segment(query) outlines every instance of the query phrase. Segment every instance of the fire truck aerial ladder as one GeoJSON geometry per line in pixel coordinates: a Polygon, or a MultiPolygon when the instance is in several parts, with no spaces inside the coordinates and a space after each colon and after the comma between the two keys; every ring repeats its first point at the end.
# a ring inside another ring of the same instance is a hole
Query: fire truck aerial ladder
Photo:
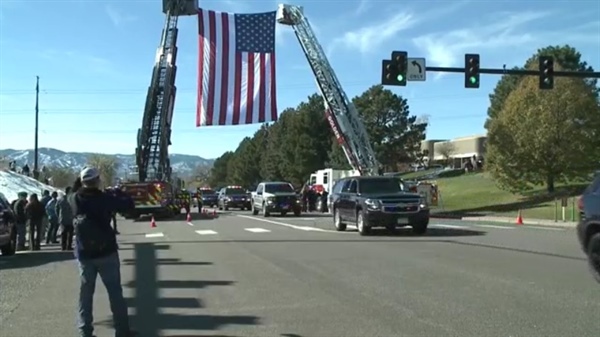
{"type": "Polygon", "coordinates": [[[163,12],[166,16],[165,24],[162,33],[161,41],[156,54],[156,61],[153,71],[150,85],[148,91],[143,117],[142,126],[138,131],[137,138],[136,161],[138,178],[140,182],[153,181],[171,181],[172,170],[170,164],[168,148],[171,144],[171,129],[176,90],[175,84],[176,72],[177,39],[178,31],[177,25],[179,16],[185,16],[198,15],[198,0],[162,0],[163,12]]]}
{"type": "Polygon", "coordinates": [[[353,103],[349,100],[327,58],[300,6],[294,6],[280,3],[277,14],[277,20],[280,24],[292,26],[316,79],[317,84],[325,103],[325,110],[329,123],[351,166],[362,175],[379,175],[380,165],[377,160],[364,125],[353,103]]]}

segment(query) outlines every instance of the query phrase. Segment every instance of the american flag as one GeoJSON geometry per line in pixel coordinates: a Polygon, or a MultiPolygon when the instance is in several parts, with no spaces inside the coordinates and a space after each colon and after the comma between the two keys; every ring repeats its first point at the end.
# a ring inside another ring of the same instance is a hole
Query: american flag
{"type": "Polygon", "coordinates": [[[199,68],[197,114],[197,126],[252,124],[277,121],[276,89],[275,40],[276,12],[271,12],[252,14],[232,14],[199,9],[199,68]]]}

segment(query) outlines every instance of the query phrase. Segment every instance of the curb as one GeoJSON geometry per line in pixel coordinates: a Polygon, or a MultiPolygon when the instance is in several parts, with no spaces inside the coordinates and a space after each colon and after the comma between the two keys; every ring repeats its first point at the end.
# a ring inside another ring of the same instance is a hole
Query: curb
{"type": "MultiPolygon", "coordinates": [[[[529,220],[531,221],[524,221],[523,224],[525,226],[539,226],[553,228],[565,228],[574,229],[578,223],[574,222],[567,222],[561,223],[563,222],[550,223],[543,221],[529,220]]],[[[477,217],[463,217],[459,220],[463,221],[476,222],[490,222],[497,223],[510,224],[514,225],[514,220],[510,219],[495,218],[477,217]]]]}
{"type": "Polygon", "coordinates": [[[460,220],[465,219],[461,216],[455,215],[434,214],[430,214],[430,218],[433,219],[447,219],[460,220]]]}

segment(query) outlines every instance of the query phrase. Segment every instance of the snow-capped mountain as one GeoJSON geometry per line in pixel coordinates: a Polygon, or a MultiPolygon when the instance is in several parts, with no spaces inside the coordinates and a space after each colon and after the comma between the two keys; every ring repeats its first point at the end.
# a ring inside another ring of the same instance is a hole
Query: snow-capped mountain
{"type": "MultiPolygon", "coordinates": [[[[39,165],[50,167],[68,167],[77,170],[81,169],[88,163],[88,158],[97,153],[86,153],[66,152],[51,148],[39,148],[39,165]]],[[[191,155],[171,154],[170,158],[173,171],[183,175],[191,173],[198,166],[212,166],[214,160],[191,155]]],[[[34,156],[34,150],[25,150],[3,149],[0,152],[0,158],[7,158],[11,160],[16,160],[18,166],[22,166],[27,163],[33,168],[34,156]]],[[[131,167],[135,165],[135,158],[133,154],[130,155],[118,154],[113,156],[119,161],[119,173],[123,173],[131,167]]]]}

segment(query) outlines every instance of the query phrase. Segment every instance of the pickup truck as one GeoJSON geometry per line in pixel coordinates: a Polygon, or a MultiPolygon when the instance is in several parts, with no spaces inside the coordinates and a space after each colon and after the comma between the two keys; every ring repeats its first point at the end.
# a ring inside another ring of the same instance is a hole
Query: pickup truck
{"type": "Polygon", "coordinates": [[[348,223],[355,224],[360,235],[368,235],[373,227],[384,227],[393,232],[399,227],[411,226],[415,234],[421,235],[426,233],[430,217],[430,212],[426,200],[418,194],[410,191],[408,187],[397,177],[375,176],[364,176],[360,177],[347,177],[338,181],[330,194],[334,225],[337,231],[345,231],[348,223]]]}
{"type": "Polygon", "coordinates": [[[300,216],[302,208],[301,204],[301,200],[291,184],[287,182],[261,182],[257,187],[255,191],[251,193],[251,207],[253,215],[258,215],[259,212],[262,212],[264,217],[268,217],[272,213],[279,213],[283,216],[287,215],[288,212],[292,212],[296,216],[300,216]]]}

